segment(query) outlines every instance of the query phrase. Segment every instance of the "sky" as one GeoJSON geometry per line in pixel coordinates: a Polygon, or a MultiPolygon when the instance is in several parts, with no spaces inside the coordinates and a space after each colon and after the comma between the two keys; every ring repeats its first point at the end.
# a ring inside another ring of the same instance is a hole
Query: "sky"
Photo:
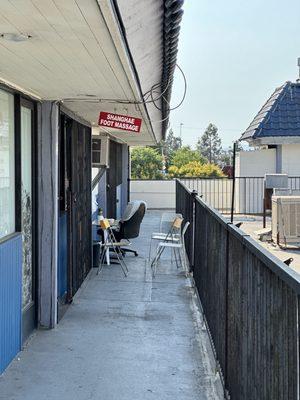
{"type": "MultiPolygon", "coordinates": [[[[253,0],[249,1],[237,0],[185,0],[183,21],[182,22],[177,62],[184,71],[187,81],[187,92],[185,101],[181,107],[171,112],[170,125],[177,137],[180,133],[180,124],[182,123],[182,138],[184,144],[195,146],[198,138],[210,122],[217,125],[224,149],[231,146],[233,141],[239,138],[264,103],[276,88],[288,80],[295,81],[299,75],[297,60],[300,55],[300,0],[253,0]]],[[[171,106],[176,106],[181,100],[184,88],[182,75],[176,69],[171,106]]]]}

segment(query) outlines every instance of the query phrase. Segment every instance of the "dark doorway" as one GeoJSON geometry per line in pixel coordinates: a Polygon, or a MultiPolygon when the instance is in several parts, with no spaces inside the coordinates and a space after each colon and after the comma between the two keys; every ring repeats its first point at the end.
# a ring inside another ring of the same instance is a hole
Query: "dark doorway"
{"type": "Polygon", "coordinates": [[[122,144],[118,143],[114,141],[110,140],[109,161],[109,168],[107,172],[107,217],[116,219],[120,215],[117,215],[118,206],[120,202],[120,199],[118,193],[118,188],[122,183],[122,144]]]}
{"type": "Polygon", "coordinates": [[[58,140],[59,152],[58,150],[59,158],[59,177],[58,181],[59,183],[58,232],[58,269],[57,280],[58,302],[58,320],[63,315],[64,307],[67,298],[68,268],[69,259],[68,248],[68,226],[69,218],[68,214],[69,208],[68,208],[69,176],[67,162],[68,162],[67,149],[67,126],[68,120],[64,114],[61,114],[60,119],[59,142],[58,140]]]}

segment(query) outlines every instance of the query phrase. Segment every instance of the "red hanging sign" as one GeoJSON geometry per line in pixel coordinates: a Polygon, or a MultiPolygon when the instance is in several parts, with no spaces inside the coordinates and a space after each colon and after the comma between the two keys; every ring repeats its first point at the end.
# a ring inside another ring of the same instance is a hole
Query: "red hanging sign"
{"type": "Polygon", "coordinates": [[[100,112],[98,123],[99,126],[102,126],[108,128],[118,129],[131,132],[139,133],[141,128],[142,121],[143,120],[138,118],[125,115],[121,115],[112,113],[104,112],[100,112]]]}

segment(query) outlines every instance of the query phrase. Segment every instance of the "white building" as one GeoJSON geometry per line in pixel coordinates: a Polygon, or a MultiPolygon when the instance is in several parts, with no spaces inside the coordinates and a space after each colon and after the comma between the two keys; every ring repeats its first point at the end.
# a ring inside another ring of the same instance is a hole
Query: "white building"
{"type": "Polygon", "coordinates": [[[250,151],[241,151],[238,157],[236,175],[242,177],[262,177],[267,173],[285,173],[291,176],[300,176],[300,83],[287,82],[282,86],[277,88],[258,113],[247,129],[242,135],[241,140],[246,140],[253,149],[250,151]]]}

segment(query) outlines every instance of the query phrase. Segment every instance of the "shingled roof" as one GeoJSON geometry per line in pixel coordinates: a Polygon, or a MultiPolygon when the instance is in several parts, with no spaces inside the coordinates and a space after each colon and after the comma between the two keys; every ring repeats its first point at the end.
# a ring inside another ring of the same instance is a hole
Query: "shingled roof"
{"type": "Polygon", "coordinates": [[[283,86],[278,87],[261,109],[242,136],[240,140],[247,140],[249,141],[263,138],[274,137],[291,137],[300,136],[300,83],[286,82],[283,86]]]}

